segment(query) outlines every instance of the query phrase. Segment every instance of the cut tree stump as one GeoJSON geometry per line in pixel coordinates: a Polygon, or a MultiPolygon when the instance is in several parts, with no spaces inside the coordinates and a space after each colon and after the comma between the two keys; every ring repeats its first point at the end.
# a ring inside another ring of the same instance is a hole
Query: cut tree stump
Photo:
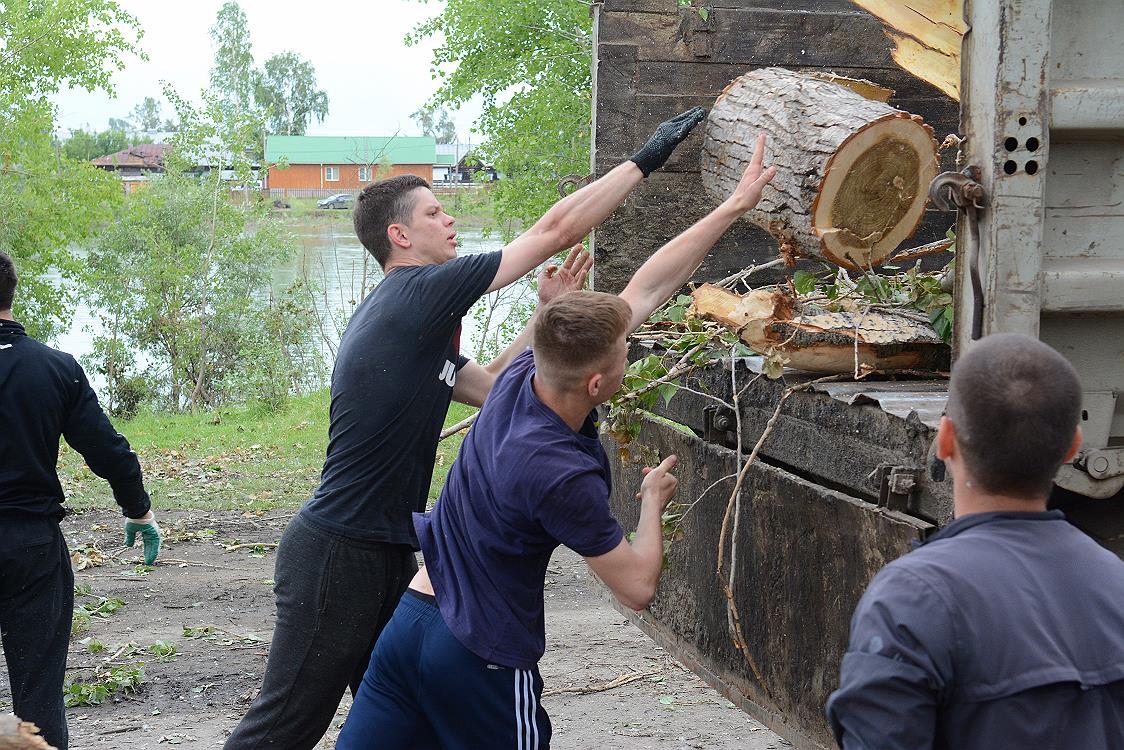
{"type": "Polygon", "coordinates": [[[692,315],[717,322],[733,330],[755,351],[764,355],[779,353],[787,366],[812,372],[841,373],[868,370],[901,370],[944,371],[948,369],[950,351],[924,317],[915,312],[890,310],[855,310],[832,312],[801,305],[782,289],[757,289],[743,296],[722,287],[706,284],[693,291],[692,315]]]}
{"type": "Polygon", "coordinates": [[[49,745],[39,734],[39,729],[31,722],[22,721],[13,714],[0,715],[0,750],[55,750],[54,746],[49,745]]]}
{"type": "Polygon", "coordinates": [[[861,95],[848,86],[776,67],[750,71],[730,84],[712,107],[706,127],[701,166],[703,186],[720,201],[732,193],[752,155],[758,131],[769,134],[765,164],[777,167],[777,174],[747,218],[777,238],[782,256],[791,265],[796,257],[820,259],[851,269],[871,268],[883,262],[917,227],[923,217],[929,184],[938,171],[937,146],[932,130],[920,118],[861,95]]]}

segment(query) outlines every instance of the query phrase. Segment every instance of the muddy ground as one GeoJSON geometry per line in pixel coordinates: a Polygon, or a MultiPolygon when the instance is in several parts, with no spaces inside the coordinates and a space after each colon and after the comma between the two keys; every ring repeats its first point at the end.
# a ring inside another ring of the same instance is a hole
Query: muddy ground
{"type": "MultiPolygon", "coordinates": [[[[138,568],[139,554],[120,548],[121,516],[108,512],[88,512],[65,519],[63,526],[78,567],[75,586],[91,591],[75,599],[93,609],[103,598],[123,600],[126,604],[115,612],[90,618],[89,630],[73,636],[68,664],[74,679],[90,683],[114,665],[143,665],[144,678],[136,692],[112,696],[99,705],[69,708],[72,750],[142,749],[180,745],[195,748],[218,748],[250,704],[259,685],[273,625],[273,549],[292,511],[244,515],[164,512],[160,518],[167,542],[155,569],[138,568]],[[158,641],[175,646],[176,654],[162,658],[148,651],[158,641]],[[106,650],[90,653],[100,642],[106,650]]],[[[546,591],[547,652],[540,666],[547,692],[542,699],[554,725],[554,748],[701,748],[767,750],[789,746],[708,687],[627,622],[590,586],[583,561],[563,548],[550,563],[546,591]],[[613,680],[624,684],[603,690],[613,680]]],[[[321,747],[332,748],[351,699],[346,695],[321,747]]],[[[0,711],[11,710],[6,671],[0,681],[0,711]]]]}

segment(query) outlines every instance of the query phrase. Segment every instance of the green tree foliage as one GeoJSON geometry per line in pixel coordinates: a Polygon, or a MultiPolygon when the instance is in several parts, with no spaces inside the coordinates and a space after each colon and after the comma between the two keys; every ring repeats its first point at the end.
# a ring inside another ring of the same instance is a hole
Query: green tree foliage
{"type": "Polygon", "coordinates": [[[294,250],[293,240],[269,214],[264,201],[231,200],[230,184],[251,184],[253,178],[251,150],[262,123],[251,113],[238,112],[216,96],[206,94],[203,107],[193,107],[169,89],[164,93],[177,109],[182,128],[172,140],[173,149],[166,161],[166,173],[132,196],[89,253],[91,303],[102,315],[103,331],[87,364],[106,379],[107,400],[114,411],[129,412],[146,399],[170,409],[195,409],[254,398],[276,407],[291,393],[318,379],[321,367],[319,351],[312,341],[312,320],[305,307],[294,304],[300,289],[275,300],[269,292],[270,270],[294,250]],[[235,174],[228,182],[218,169],[198,170],[200,164],[221,165],[235,174]]]}
{"type": "Polygon", "coordinates": [[[478,94],[483,98],[483,110],[477,129],[486,137],[483,154],[506,177],[495,186],[496,215],[501,220],[514,220],[525,225],[537,219],[557,198],[557,180],[568,174],[587,174],[590,164],[592,24],[587,3],[528,0],[447,0],[441,14],[418,26],[406,39],[409,44],[431,36],[443,40],[434,53],[431,70],[442,83],[430,104],[457,107],[478,94]]]}
{"type": "Polygon", "coordinates": [[[421,107],[410,115],[423,135],[432,137],[440,144],[449,144],[456,141],[456,132],[455,125],[446,109],[439,107],[421,107]]]}
{"type": "Polygon", "coordinates": [[[159,130],[161,126],[161,108],[159,103],[154,97],[148,96],[140,103],[134,107],[131,116],[137,130],[145,132],[154,132],[159,130]]]}
{"type": "Polygon", "coordinates": [[[323,91],[317,89],[316,73],[312,64],[294,52],[285,52],[268,58],[256,82],[255,102],[268,111],[269,132],[287,135],[304,135],[313,117],[322,123],[328,112],[328,95],[323,91]]]}
{"type": "Polygon", "coordinates": [[[211,70],[210,79],[212,90],[228,102],[244,110],[251,110],[256,78],[252,48],[247,16],[237,2],[225,2],[218,12],[215,23],[210,29],[210,35],[215,48],[214,65],[211,70]]]}
{"type": "Polygon", "coordinates": [[[87,238],[105,219],[121,191],[119,182],[112,176],[66,154],[54,137],[56,110],[48,97],[67,86],[112,93],[111,75],[122,68],[125,55],[138,52],[139,28],[135,19],[111,0],[5,0],[0,7],[0,248],[14,257],[22,273],[15,312],[33,335],[49,339],[64,329],[73,301],[73,283],[84,269],[69,250],[70,246],[87,238]]]}
{"type": "Polygon", "coordinates": [[[83,129],[75,129],[62,144],[63,154],[70,159],[81,161],[88,161],[124,150],[135,145],[152,142],[152,138],[145,136],[132,136],[124,130],[87,131],[83,129]]]}

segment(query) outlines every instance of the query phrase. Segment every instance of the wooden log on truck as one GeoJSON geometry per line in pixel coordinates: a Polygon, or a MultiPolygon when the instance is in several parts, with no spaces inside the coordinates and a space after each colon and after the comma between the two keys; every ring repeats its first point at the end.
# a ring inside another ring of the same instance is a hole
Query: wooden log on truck
{"type": "Polygon", "coordinates": [[[706,284],[693,291],[692,314],[721,324],[733,330],[755,351],[764,355],[779,352],[788,366],[813,372],[838,373],[872,370],[905,370],[946,371],[949,366],[949,349],[921,313],[891,309],[857,309],[830,311],[800,302],[782,289],[757,289],[743,296],[722,287],[706,284]]]}
{"type": "Polygon", "coordinates": [[[50,745],[39,735],[39,729],[31,722],[22,721],[13,714],[0,715],[0,750],[56,750],[50,745]]]}
{"type": "Polygon", "coordinates": [[[777,168],[777,176],[765,189],[760,203],[746,217],[776,237],[782,257],[791,265],[796,257],[818,258],[851,269],[868,269],[883,262],[919,226],[926,206],[928,186],[938,170],[937,147],[932,130],[917,117],[861,95],[840,84],[778,68],[755,69],[735,80],[718,98],[709,115],[703,144],[701,171],[704,188],[716,198],[723,199],[732,192],[752,156],[758,131],[769,133],[765,162],[777,168]]]}

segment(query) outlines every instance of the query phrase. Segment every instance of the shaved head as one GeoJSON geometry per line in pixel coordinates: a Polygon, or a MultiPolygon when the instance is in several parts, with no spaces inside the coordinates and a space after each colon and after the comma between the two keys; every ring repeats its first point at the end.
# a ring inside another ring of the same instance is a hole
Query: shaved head
{"type": "Polygon", "coordinates": [[[1053,479],[1073,442],[1081,411],[1081,386],[1076,372],[1070,363],[1051,347],[1031,337],[1019,334],[996,334],[981,339],[953,366],[946,413],[955,428],[956,442],[962,452],[967,469],[984,490],[996,494],[1039,497],[1049,494],[1053,479]]]}

